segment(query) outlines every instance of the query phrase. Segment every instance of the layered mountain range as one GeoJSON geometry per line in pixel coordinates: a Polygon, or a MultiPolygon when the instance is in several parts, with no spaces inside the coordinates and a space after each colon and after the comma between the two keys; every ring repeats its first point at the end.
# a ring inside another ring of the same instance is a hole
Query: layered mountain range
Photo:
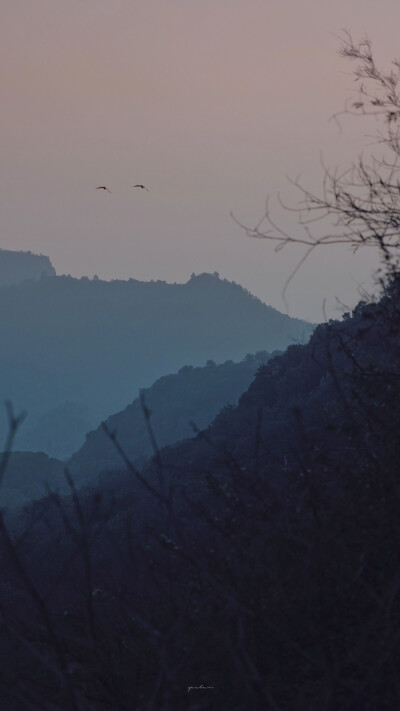
{"type": "MultiPolygon", "coordinates": [[[[221,364],[229,359],[240,361],[247,353],[280,350],[293,343],[306,342],[314,325],[287,316],[264,304],[239,285],[209,274],[194,276],[186,284],[169,284],[165,282],[117,281],[107,282],[96,279],[49,276],[0,287],[0,398],[12,401],[16,409],[26,411],[28,416],[21,429],[17,445],[22,450],[42,451],[51,456],[66,459],[84,443],[86,433],[110,415],[123,409],[138,396],[139,389],[150,386],[157,378],[175,372],[185,365],[203,366],[209,359],[221,364]]],[[[7,425],[4,413],[0,413],[0,436],[4,439],[7,425]]]]}

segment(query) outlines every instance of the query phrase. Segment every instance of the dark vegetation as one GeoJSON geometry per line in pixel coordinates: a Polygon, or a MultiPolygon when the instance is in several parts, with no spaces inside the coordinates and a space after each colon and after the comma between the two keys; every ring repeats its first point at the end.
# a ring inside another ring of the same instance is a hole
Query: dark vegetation
{"type": "MultiPolygon", "coordinates": [[[[155,457],[139,470],[120,445],[118,434],[104,426],[121,458],[121,469],[109,473],[97,487],[78,491],[68,471],[65,476],[70,493],[62,498],[53,493],[8,520],[0,513],[2,576],[0,591],[2,660],[0,685],[2,708],[50,711],[155,711],[255,711],[269,709],[276,711],[394,711],[400,708],[400,532],[400,282],[394,229],[399,213],[400,182],[394,164],[388,185],[386,158],[371,187],[372,173],[364,173],[367,197],[350,199],[348,182],[336,182],[333,200],[342,201],[342,218],[359,217],[358,227],[351,218],[348,241],[364,238],[359,226],[364,220],[382,253],[382,293],[379,301],[359,304],[353,314],[317,327],[307,345],[294,345],[260,367],[253,382],[235,406],[224,408],[209,427],[191,440],[159,450],[146,398],[141,406],[155,457]]],[[[368,41],[356,47],[348,40],[345,53],[361,62],[359,70],[378,85],[377,101],[388,88],[389,109],[379,103],[388,132],[387,148],[400,151],[392,136],[400,110],[394,75],[383,75],[375,66],[368,41]]],[[[10,411],[10,436],[0,466],[0,481],[4,478],[18,422],[10,411]]]]}
{"type": "MultiPolygon", "coordinates": [[[[242,359],[247,352],[282,349],[291,343],[306,341],[313,329],[313,325],[289,317],[265,305],[240,286],[212,275],[192,276],[186,284],[168,284],[164,282],[110,281],[53,277],[0,288],[0,324],[1,342],[0,365],[0,396],[13,402],[15,407],[27,411],[28,415],[21,428],[21,442],[34,451],[42,450],[59,458],[69,457],[84,441],[86,432],[114,412],[118,412],[136,397],[140,388],[148,386],[158,377],[176,371],[184,364],[203,365],[209,359],[219,362],[242,359]],[[71,416],[71,409],[64,405],[68,402],[87,407],[87,417],[71,416]],[[43,417],[52,422],[45,439],[41,433],[41,421],[43,417]],[[66,434],[60,442],[62,426],[66,434]]],[[[5,437],[7,424],[1,412],[0,436],[5,437]]]]}
{"type": "Polygon", "coordinates": [[[263,366],[237,406],[225,408],[206,431],[179,446],[156,451],[153,464],[141,472],[128,462],[95,489],[77,493],[71,480],[68,499],[50,495],[8,523],[15,542],[1,520],[3,579],[1,593],[3,617],[3,707],[35,709],[275,709],[396,709],[400,703],[397,668],[400,661],[399,485],[397,464],[400,460],[399,417],[400,283],[393,280],[379,304],[359,305],[353,317],[318,327],[307,346],[293,346],[263,366]],[[199,685],[214,687],[208,690],[187,690],[199,685]]]}

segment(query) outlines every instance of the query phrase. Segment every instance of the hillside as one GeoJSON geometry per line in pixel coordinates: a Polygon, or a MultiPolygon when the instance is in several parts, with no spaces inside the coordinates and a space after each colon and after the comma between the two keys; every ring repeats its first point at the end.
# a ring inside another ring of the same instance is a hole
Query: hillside
{"type": "MultiPolygon", "coordinates": [[[[86,699],[101,699],[100,707],[140,708],[158,683],[158,700],[167,710],[187,708],[187,687],[201,683],[216,690],[210,710],[274,709],[393,709],[398,707],[399,589],[400,492],[397,472],[400,455],[399,338],[400,290],[398,281],[389,288],[380,303],[357,306],[352,317],[319,326],[307,345],[295,345],[262,366],[236,407],[223,409],[209,428],[195,438],[161,450],[159,458],[142,471],[117,469],[94,490],[85,489],[62,500],[52,496],[33,505],[10,525],[18,536],[15,550],[4,535],[0,555],[3,561],[2,600],[5,620],[24,620],[24,639],[43,639],[47,656],[38,663],[50,700],[58,704],[58,649],[77,673],[69,677],[72,690],[86,699]],[[134,682],[120,686],[121,670],[134,670],[134,682]],[[51,627],[47,630],[40,600],[51,610],[51,627]]],[[[29,644],[18,643],[10,632],[2,637],[3,671],[10,678],[23,662],[27,690],[36,689],[38,656],[29,644]]]]}
{"type": "Polygon", "coordinates": [[[34,254],[30,252],[15,251],[0,249],[0,287],[5,285],[18,284],[28,279],[39,279],[45,276],[55,276],[56,272],[47,256],[34,254]]]}
{"type": "MultiPolygon", "coordinates": [[[[217,366],[212,360],[204,367],[183,366],[178,373],[159,378],[150,388],[141,389],[141,393],[145,406],[150,412],[150,424],[159,448],[196,435],[193,425],[199,430],[205,429],[223,407],[236,404],[240,396],[247,389],[259,368],[268,361],[271,356],[263,351],[254,356],[248,355],[239,363],[229,361],[217,366]]],[[[120,444],[129,458],[138,466],[155,454],[144,414],[141,399],[137,398],[125,410],[110,417],[106,421],[108,431],[116,433],[120,444]]],[[[87,434],[85,443],[68,463],[68,467],[79,482],[106,469],[121,468],[121,457],[101,426],[95,430],[87,434]]]]}
{"type": "MultiPolygon", "coordinates": [[[[204,367],[183,366],[178,373],[162,377],[149,388],[142,389],[141,393],[146,407],[150,410],[150,425],[156,436],[157,446],[161,448],[197,435],[191,423],[199,430],[206,428],[223,407],[235,405],[241,395],[248,387],[260,367],[267,362],[271,356],[265,352],[258,352],[256,356],[247,355],[241,363],[226,362],[220,366],[211,361],[204,367]]],[[[62,470],[67,467],[78,487],[97,481],[100,474],[111,470],[120,469],[123,463],[121,457],[100,425],[96,430],[87,433],[84,445],[68,460],[64,463],[41,452],[17,451],[13,453],[2,486],[1,497],[2,505],[12,509],[29,504],[32,500],[42,498],[46,493],[45,484],[65,493],[69,490],[62,470]]],[[[144,415],[141,399],[137,398],[121,412],[106,419],[108,430],[117,434],[119,442],[127,455],[136,466],[142,465],[155,454],[144,415]]],[[[69,422],[69,431],[77,436],[79,423],[85,422],[86,411],[70,402],[64,407],[53,411],[39,422],[38,430],[19,433],[16,443],[19,450],[25,445],[27,450],[33,441],[43,442],[42,450],[71,449],[77,439],[65,440],[65,422],[69,422]]]]}
{"type": "Polygon", "coordinates": [[[201,684],[216,691],[210,709],[235,711],[270,708],[295,709],[393,709],[398,708],[400,491],[398,473],[400,454],[400,394],[399,365],[400,279],[394,280],[378,304],[360,304],[351,316],[318,327],[307,345],[294,345],[262,366],[236,406],[223,409],[209,428],[192,439],[161,450],[160,457],[144,469],[114,470],[93,490],[87,488],[62,500],[51,496],[31,507],[11,525],[18,536],[15,549],[4,534],[0,551],[3,560],[2,599],[5,619],[24,620],[24,640],[17,645],[13,628],[5,628],[1,643],[8,678],[24,664],[26,690],[36,690],[38,656],[25,639],[40,639],[47,651],[40,671],[51,701],[58,703],[60,685],[57,679],[59,649],[77,672],[68,678],[76,696],[99,699],[98,708],[138,708],[157,689],[158,705],[170,710],[188,708],[188,686],[201,684]],[[134,671],[134,682],[120,687],[121,669],[134,671]],[[49,630],[44,626],[43,599],[51,611],[49,630]]]}
{"type": "MultiPolygon", "coordinates": [[[[119,411],[136,397],[140,388],[149,386],[158,377],[176,371],[184,365],[202,366],[209,358],[219,363],[229,359],[240,360],[249,352],[283,349],[292,343],[306,341],[314,327],[300,320],[290,318],[267,306],[238,285],[211,275],[192,277],[186,284],[168,284],[164,282],[140,282],[135,280],[106,282],[84,278],[53,277],[0,288],[0,331],[3,337],[0,358],[0,398],[12,400],[16,409],[27,410],[28,416],[21,430],[21,442],[25,433],[39,430],[40,418],[69,402],[87,408],[87,420],[93,427],[114,412],[119,411]]],[[[53,449],[51,453],[58,456],[72,454],[73,450],[60,452],[53,449]]],[[[36,448],[43,447],[43,437],[38,437],[36,448]]],[[[0,434],[4,439],[5,422],[3,418],[0,434]]],[[[66,441],[70,438],[66,419],[66,441]]],[[[86,429],[80,433],[83,445],[86,429]]],[[[30,437],[30,448],[35,447],[30,437]]]]}
{"type": "Polygon", "coordinates": [[[400,348],[400,333],[397,320],[399,308],[398,282],[378,304],[359,303],[350,319],[348,313],[343,321],[333,321],[317,326],[307,345],[293,345],[261,367],[248,389],[241,397],[237,407],[220,412],[203,436],[164,451],[165,466],[196,462],[197,467],[213,467],[220,451],[228,451],[245,470],[256,465],[260,474],[265,474],[270,482],[275,479],[279,482],[286,478],[285,472],[301,468],[298,451],[323,452],[327,463],[331,455],[337,462],[342,458],[349,463],[353,457],[360,458],[361,441],[368,436],[368,428],[376,417],[380,428],[386,428],[388,444],[392,433],[391,445],[396,447],[395,426],[398,403],[393,401],[393,420],[382,413],[383,403],[396,389],[400,348]],[[366,430],[360,433],[360,422],[366,430]]]}

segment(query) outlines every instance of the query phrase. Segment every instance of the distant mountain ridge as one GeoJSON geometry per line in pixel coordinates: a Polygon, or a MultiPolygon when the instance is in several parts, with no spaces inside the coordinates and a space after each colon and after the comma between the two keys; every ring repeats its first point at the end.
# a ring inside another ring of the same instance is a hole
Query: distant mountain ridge
{"type": "MultiPolygon", "coordinates": [[[[292,343],[305,342],[313,330],[313,325],[287,316],[264,304],[239,285],[219,278],[217,274],[193,276],[186,284],[169,284],[165,282],[142,282],[135,280],[106,282],[96,279],[56,276],[0,287],[0,400],[12,400],[17,410],[27,410],[28,416],[21,429],[21,440],[25,432],[35,430],[40,418],[53,410],[62,409],[67,401],[88,408],[87,419],[93,427],[112,414],[121,410],[136,397],[140,388],[146,387],[165,374],[175,372],[184,365],[200,366],[210,359],[218,363],[231,359],[239,362],[248,352],[283,350],[292,343]]],[[[6,425],[4,413],[0,413],[0,435],[4,440],[6,425]]],[[[74,434],[74,450],[66,452],[51,451],[52,456],[70,456],[76,448],[76,439],[74,434]]],[[[86,428],[80,436],[83,445],[86,428]]],[[[35,444],[30,438],[30,449],[35,444]]]]}
{"type": "Polygon", "coordinates": [[[48,257],[30,252],[6,250],[0,248],[0,286],[20,283],[27,279],[39,279],[44,276],[55,276],[56,272],[48,257]]]}

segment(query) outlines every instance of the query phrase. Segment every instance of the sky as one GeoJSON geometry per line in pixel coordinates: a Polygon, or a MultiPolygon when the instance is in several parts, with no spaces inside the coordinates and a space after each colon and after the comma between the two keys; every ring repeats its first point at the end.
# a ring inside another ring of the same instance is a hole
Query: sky
{"type": "Polygon", "coordinates": [[[370,285],[377,255],[361,250],[355,255],[342,247],[315,251],[287,287],[287,308],[281,291],[304,251],[290,246],[276,254],[271,242],[249,239],[230,214],[252,228],[263,215],[267,196],[276,222],[296,232],[299,228],[279,205],[278,195],[293,205],[299,199],[289,181],[299,176],[305,186],[318,192],[322,179],[321,154],[326,165],[346,167],[368,143],[371,126],[345,118],[340,132],[331,116],[342,109],[354,90],[352,65],[338,55],[342,30],[346,27],[357,40],[366,34],[372,39],[378,62],[386,65],[399,54],[399,0],[218,0],[40,0],[3,0],[0,31],[0,89],[1,93],[0,144],[0,248],[46,253],[59,274],[117,279],[187,281],[192,273],[215,272],[239,283],[274,308],[314,321],[340,316],[343,304],[351,308],[370,285]],[[131,187],[139,182],[147,185],[149,192],[131,187]],[[106,184],[113,194],[94,188],[106,184]]]}

